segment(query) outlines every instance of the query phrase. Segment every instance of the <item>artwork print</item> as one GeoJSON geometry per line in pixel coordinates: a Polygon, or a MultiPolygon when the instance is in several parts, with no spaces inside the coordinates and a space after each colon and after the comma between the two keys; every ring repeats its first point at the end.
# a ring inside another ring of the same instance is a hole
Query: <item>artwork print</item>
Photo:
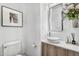
{"type": "Polygon", "coordinates": [[[16,26],[21,27],[23,26],[23,21],[22,16],[23,18],[23,13],[19,11],[17,11],[13,9],[3,6],[2,7],[2,24],[1,22],[2,26],[8,26],[13,27],[11,26],[18,27],[16,26]]]}

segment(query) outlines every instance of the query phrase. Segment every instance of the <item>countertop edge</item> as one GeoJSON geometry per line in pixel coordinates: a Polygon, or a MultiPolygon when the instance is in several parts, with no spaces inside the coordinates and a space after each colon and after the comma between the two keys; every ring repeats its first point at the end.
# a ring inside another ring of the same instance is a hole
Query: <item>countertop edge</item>
{"type": "Polygon", "coordinates": [[[47,40],[47,41],[42,40],[41,42],[42,42],[52,45],[59,47],[66,49],[71,50],[75,52],[79,52],[79,46],[71,44],[63,43],[53,43],[47,40]]]}

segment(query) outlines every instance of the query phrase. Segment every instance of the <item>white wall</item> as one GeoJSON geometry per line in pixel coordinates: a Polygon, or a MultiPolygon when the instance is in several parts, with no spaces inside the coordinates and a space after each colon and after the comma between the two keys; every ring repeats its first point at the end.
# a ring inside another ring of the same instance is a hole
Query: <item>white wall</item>
{"type": "MultiPolygon", "coordinates": [[[[2,21],[0,21],[0,51],[0,55],[2,55],[2,49],[3,51],[2,46],[2,45],[10,41],[19,40],[23,40],[23,27],[3,27],[1,26],[1,22],[2,21]]],[[[6,6],[14,9],[17,10],[24,12],[27,10],[24,9],[25,5],[26,4],[7,4],[9,3],[5,4],[1,3],[0,6],[0,10],[1,11],[1,5],[2,6],[6,6]]],[[[0,12],[0,16],[2,16],[1,15],[1,12],[0,12]]],[[[0,19],[1,20],[1,17],[0,17],[0,19]]],[[[25,18],[24,16],[23,18],[25,18]]]]}
{"type": "MultiPolygon", "coordinates": [[[[39,3],[33,4],[35,3],[29,3],[23,4],[25,3],[21,4],[23,3],[19,4],[21,3],[14,4],[14,3],[9,4],[10,3],[7,4],[0,4],[0,10],[1,11],[1,6],[2,5],[12,8],[16,10],[22,11],[23,13],[23,23],[24,21],[23,26],[22,28],[18,27],[1,27],[1,24],[0,25],[0,55],[2,55],[2,50],[3,50],[1,46],[3,45],[1,44],[8,42],[8,41],[17,40],[22,40],[23,44],[22,45],[22,52],[28,55],[40,55],[40,4],[39,3]],[[33,43],[34,43],[38,46],[35,48],[33,47],[33,43]]],[[[1,13],[2,12],[0,12],[0,15],[1,16],[1,13]]],[[[0,21],[0,24],[2,22],[0,21]]],[[[0,17],[0,19],[1,20],[1,17],[0,17]]]]}
{"type": "MultiPolygon", "coordinates": [[[[46,41],[47,40],[48,30],[48,6],[47,8],[48,4],[46,3],[41,3],[40,6],[40,32],[41,38],[40,36],[41,41],[44,40],[46,41]]],[[[41,54],[42,54],[42,53],[41,52],[41,54]]]]}
{"type": "MultiPolygon", "coordinates": [[[[51,36],[59,37],[64,40],[66,41],[67,40],[67,36],[71,34],[70,33],[74,32],[75,34],[75,38],[78,44],[79,42],[79,28],[74,29],[76,28],[72,28],[72,26],[71,21],[68,21],[66,17],[65,20],[63,22],[63,27],[64,25],[63,31],[59,32],[55,32],[53,33],[52,31],[51,36]]],[[[41,9],[41,40],[47,40],[48,30],[48,4],[44,4],[46,3],[40,5],[42,6],[41,9]]],[[[52,6],[53,6],[53,5],[52,4],[52,6]]]]}
{"type": "Polygon", "coordinates": [[[40,13],[41,18],[40,21],[41,19],[40,24],[40,28],[41,32],[40,30],[41,34],[41,40],[47,40],[48,30],[48,4],[46,3],[41,3],[40,6],[40,11],[41,15],[40,13]]]}
{"type": "Polygon", "coordinates": [[[26,17],[24,21],[24,29],[23,27],[24,31],[24,36],[23,34],[24,38],[24,48],[25,54],[32,56],[40,55],[40,4],[38,3],[34,4],[36,3],[28,3],[30,4],[26,4],[26,9],[25,7],[26,11],[25,15],[26,17]],[[34,43],[38,46],[35,48],[33,47],[33,43],[34,43]]]}
{"type": "MultiPolygon", "coordinates": [[[[71,33],[75,33],[75,39],[78,44],[79,44],[79,28],[73,28],[72,25],[72,21],[68,20],[68,18],[64,18],[63,21],[63,31],[54,33],[51,33],[51,36],[55,36],[59,37],[64,40],[66,41],[67,39],[67,37],[69,37],[71,33]]],[[[70,38],[70,42],[72,42],[72,38],[70,38]]],[[[64,5],[60,6],[63,7],[63,6],[64,5]]],[[[62,17],[63,17],[63,16],[62,15],[62,17]]]]}

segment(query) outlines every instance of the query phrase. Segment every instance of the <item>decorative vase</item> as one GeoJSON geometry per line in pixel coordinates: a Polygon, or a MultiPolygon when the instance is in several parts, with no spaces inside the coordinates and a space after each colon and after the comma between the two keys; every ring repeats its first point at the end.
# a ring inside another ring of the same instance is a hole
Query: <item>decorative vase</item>
{"type": "Polygon", "coordinates": [[[72,27],[74,28],[78,28],[78,20],[72,20],[72,27]]]}

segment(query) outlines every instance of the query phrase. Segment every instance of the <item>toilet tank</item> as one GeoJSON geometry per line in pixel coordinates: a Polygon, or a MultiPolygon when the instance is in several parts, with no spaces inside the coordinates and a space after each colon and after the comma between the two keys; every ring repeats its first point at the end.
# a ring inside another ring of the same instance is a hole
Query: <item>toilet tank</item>
{"type": "Polygon", "coordinates": [[[4,45],[3,47],[4,51],[4,56],[14,56],[21,53],[21,41],[11,41],[13,42],[9,42],[5,44],[4,45]]]}

